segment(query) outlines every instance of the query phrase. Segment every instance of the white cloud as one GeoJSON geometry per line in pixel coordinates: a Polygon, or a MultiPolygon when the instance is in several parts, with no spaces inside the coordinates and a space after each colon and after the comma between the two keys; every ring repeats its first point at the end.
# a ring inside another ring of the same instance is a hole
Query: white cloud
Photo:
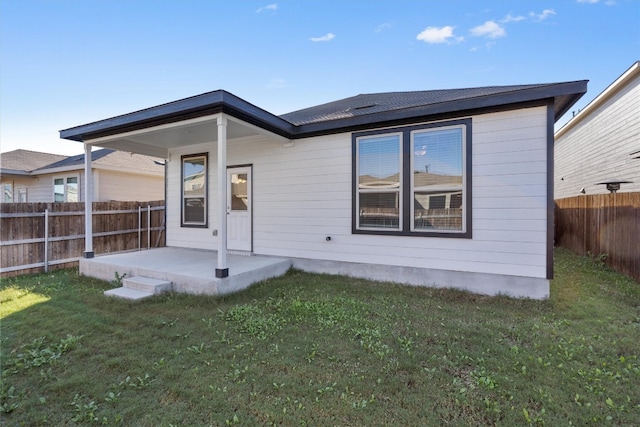
{"type": "Polygon", "coordinates": [[[314,42],[325,42],[333,40],[335,37],[336,36],[332,33],[327,33],[326,35],[319,37],[311,37],[310,40],[314,42]]]}
{"type": "Polygon", "coordinates": [[[605,5],[610,6],[616,5],[616,1],[614,0],[607,0],[606,2],[605,0],[605,5]]]}
{"type": "Polygon", "coordinates": [[[551,9],[545,9],[539,14],[537,14],[533,12],[530,12],[529,15],[533,20],[539,22],[544,20],[556,14],[555,10],[551,9]]]}
{"type": "Polygon", "coordinates": [[[599,2],[599,0],[577,0],[578,3],[581,3],[594,4],[599,2]]]}
{"type": "Polygon", "coordinates": [[[256,11],[256,13],[259,13],[267,11],[275,12],[278,8],[278,4],[277,3],[273,3],[259,8],[256,11]]]}
{"type": "Polygon", "coordinates": [[[383,23],[376,28],[375,32],[377,33],[381,32],[386,29],[391,27],[391,24],[389,23],[383,23]]]}
{"type": "Polygon", "coordinates": [[[525,18],[527,17],[520,15],[514,16],[509,13],[502,20],[498,21],[502,23],[519,22],[527,19],[525,18]]]}
{"type": "Polygon", "coordinates": [[[493,39],[506,36],[505,28],[493,21],[487,21],[483,24],[475,27],[471,29],[471,35],[478,37],[487,37],[493,39]]]}
{"type": "Polygon", "coordinates": [[[416,39],[423,41],[430,44],[449,43],[459,42],[465,39],[462,37],[456,37],[453,32],[454,27],[450,26],[445,26],[440,28],[436,27],[428,27],[423,31],[417,35],[416,39]]]}

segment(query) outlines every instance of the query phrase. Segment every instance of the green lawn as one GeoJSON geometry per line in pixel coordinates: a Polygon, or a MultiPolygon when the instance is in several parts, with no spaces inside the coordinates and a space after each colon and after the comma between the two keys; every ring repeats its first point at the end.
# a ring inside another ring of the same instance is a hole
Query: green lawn
{"type": "Polygon", "coordinates": [[[283,277],[265,282],[237,295],[219,298],[170,294],[135,304],[102,297],[111,284],[78,276],[75,270],[4,280],[0,286],[2,349],[1,423],[5,425],[112,425],[135,426],[279,425],[398,425],[402,426],[481,425],[638,425],[640,418],[640,284],[611,271],[591,259],[556,250],[556,273],[550,301],[536,301],[483,297],[462,292],[406,287],[335,276],[316,275],[293,271],[283,277]]]}

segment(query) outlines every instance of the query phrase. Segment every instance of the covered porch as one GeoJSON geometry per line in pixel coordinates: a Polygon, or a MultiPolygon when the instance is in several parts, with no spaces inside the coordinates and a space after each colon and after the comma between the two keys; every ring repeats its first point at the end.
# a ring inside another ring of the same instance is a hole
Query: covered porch
{"type": "MultiPolygon", "coordinates": [[[[176,175],[165,181],[166,194],[165,198],[169,212],[166,219],[168,238],[170,226],[173,232],[184,237],[177,246],[184,246],[197,232],[198,243],[193,246],[210,250],[196,250],[188,248],[168,248],[146,252],[111,255],[94,258],[91,203],[85,203],[85,252],[80,264],[80,273],[106,280],[113,280],[115,273],[171,280],[173,291],[190,293],[221,294],[242,289],[257,281],[274,276],[268,272],[276,270],[283,274],[290,266],[284,260],[261,257],[232,255],[228,250],[241,250],[253,255],[251,230],[245,239],[246,247],[236,248],[227,244],[234,234],[228,232],[228,220],[232,206],[229,200],[232,181],[228,179],[227,145],[229,141],[263,135],[286,146],[290,144],[294,125],[224,91],[215,91],[197,96],[61,131],[60,137],[83,143],[85,148],[85,164],[84,201],[92,200],[92,178],[91,151],[93,147],[105,147],[127,152],[150,155],[166,159],[165,166],[177,170],[182,162],[179,154],[171,154],[188,148],[195,153],[206,152],[211,157],[216,173],[210,176],[208,172],[209,158],[205,160],[203,184],[199,183],[204,202],[196,206],[203,211],[200,224],[187,223],[185,211],[193,208],[183,182],[177,186],[176,175]]],[[[251,224],[252,214],[249,209],[244,222],[251,224]]]]}
{"type": "Polygon", "coordinates": [[[229,276],[222,278],[216,277],[217,261],[216,251],[185,248],[167,247],[142,251],[104,255],[80,260],[80,273],[92,277],[112,282],[117,276],[126,278],[141,277],[171,282],[171,291],[183,293],[214,295],[224,295],[242,290],[257,282],[282,275],[288,271],[292,263],[289,259],[276,257],[235,255],[229,254],[226,259],[229,276]]]}

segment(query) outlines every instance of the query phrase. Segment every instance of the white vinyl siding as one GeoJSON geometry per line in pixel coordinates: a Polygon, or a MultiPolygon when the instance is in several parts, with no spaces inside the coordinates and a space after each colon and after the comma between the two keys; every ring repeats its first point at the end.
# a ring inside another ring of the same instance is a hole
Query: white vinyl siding
{"type": "Polygon", "coordinates": [[[584,117],[571,128],[556,139],[555,146],[555,171],[554,175],[555,199],[579,196],[584,187],[584,195],[609,193],[605,186],[596,184],[611,179],[629,180],[634,182],[621,185],[620,192],[640,192],[640,159],[636,159],[640,154],[629,155],[633,152],[640,150],[638,139],[640,132],[640,75],[637,75],[604,103],[584,117]]]}
{"type": "Polygon", "coordinates": [[[95,201],[140,201],[138,202],[164,200],[164,176],[154,176],[130,174],[126,174],[121,172],[104,170],[98,170],[94,172],[94,186],[94,197],[95,201]]]}
{"type": "MultiPolygon", "coordinates": [[[[472,151],[473,239],[352,234],[352,141],[350,132],[296,140],[291,148],[279,141],[263,136],[229,140],[227,165],[253,165],[253,202],[254,250],[256,254],[362,263],[546,278],[547,241],[546,192],[547,107],[537,107],[472,116],[472,151]]],[[[217,250],[217,237],[212,234],[218,223],[216,202],[210,204],[209,229],[180,229],[180,154],[209,152],[209,200],[216,200],[216,143],[210,143],[203,146],[182,148],[171,153],[168,182],[167,245],[217,250]]]]}

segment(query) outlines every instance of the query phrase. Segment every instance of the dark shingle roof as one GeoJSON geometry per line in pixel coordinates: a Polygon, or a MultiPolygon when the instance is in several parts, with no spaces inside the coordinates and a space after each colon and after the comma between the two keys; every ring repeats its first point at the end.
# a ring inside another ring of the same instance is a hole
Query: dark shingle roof
{"type": "Polygon", "coordinates": [[[488,87],[402,92],[394,92],[363,94],[284,114],[280,117],[298,126],[315,123],[344,119],[372,114],[409,109],[419,107],[427,107],[459,100],[469,100],[541,87],[546,85],[537,85],[492,86],[488,87]]]}
{"type": "MultiPolygon", "coordinates": [[[[71,156],[52,164],[47,165],[46,169],[58,168],[62,167],[75,166],[84,166],[84,154],[78,154],[80,155],[71,156]]],[[[116,151],[112,149],[102,149],[91,152],[92,163],[116,151]]]]}
{"type": "Polygon", "coordinates": [[[543,84],[495,86],[475,88],[368,94],[360,95],[276,116],[223,90],[215,91],[103,120],[60,131],[60,138],[78,141],[83,141],[219,113],[223,113],[287,138],[292,139],[371,128],[376,126],[406,123],[417,120],[426,120],[442,116],[511,108],[515,105],[541,105],[553,103],[554,119],[558,120],[587,90],[587,80],[543,84]]]}

